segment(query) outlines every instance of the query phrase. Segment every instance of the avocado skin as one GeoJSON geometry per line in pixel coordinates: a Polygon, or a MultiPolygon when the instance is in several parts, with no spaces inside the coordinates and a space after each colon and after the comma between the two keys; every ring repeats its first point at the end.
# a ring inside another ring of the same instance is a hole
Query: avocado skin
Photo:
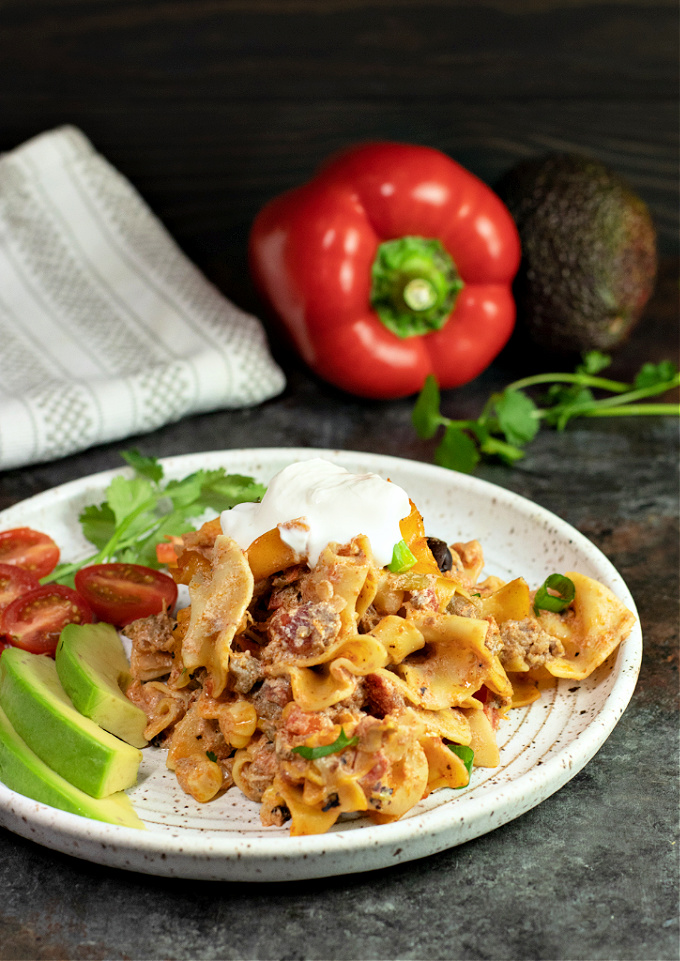
{"type": "Polygon", "coordinates": [[[575,154],[555,153],[523,162],[509,170],[495,188],[515,220],[521,239],[522,259],[514,286],[520,336],[556,355],[569,355],[593,349],[611,351],[623,343],[639,319],[653,291],[658,263],[656,233],[648,208],[619,175],[597,160],[575,154]]]}

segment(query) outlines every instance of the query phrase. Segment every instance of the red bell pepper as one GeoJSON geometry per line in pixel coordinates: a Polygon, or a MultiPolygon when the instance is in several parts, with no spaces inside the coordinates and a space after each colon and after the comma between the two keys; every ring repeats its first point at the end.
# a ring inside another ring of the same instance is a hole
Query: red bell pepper
{"type": "Polygon", "coordinates": [[[402,397],[418,392],[430,372],[444,389],[462,385],[481,373],[506,344],[515,323],[515,305],[510,288],[520,260],[520,242],[512,217],[498,196],[485,184],[446,155],[432,148],[391,143],[376,143],[356,146],[328,161],[311,181],[272,200],[257,215],[250,236],[251,275],[266,304],[281,323],[306,364],[320,377],[355,395],[382,399],[402,397]]]}

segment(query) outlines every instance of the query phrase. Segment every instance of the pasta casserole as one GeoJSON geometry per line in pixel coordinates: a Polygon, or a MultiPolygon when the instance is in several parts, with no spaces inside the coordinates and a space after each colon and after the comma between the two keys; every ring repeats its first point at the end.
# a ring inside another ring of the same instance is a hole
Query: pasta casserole
{"type": "Polygon", "coordinates": [[[535,701],[545,683],[561,677],[579,681],[592,673],[629,633],[635,618],[606,586],[575,571],[553,576],[535,590],[520,576],[508,581],[482,574],[485,560],[478,541],[448,545],[426,536],[422,517],[403,490],[373,475],[353,475],[324,461],[312,460],[289,467],[274,478],[260,504],[240,505],[178,540],[172,573],[177,583],[187,585],[190,603],[183,608],[136,621],[125,630],[132,643],[130,697],[148,716],[146,737],[167,748],[167,763],[185,792],[206,803],[233,786],[259,805],[264,826],[289,825],[293,836],[326,832],[343,816],[361,813],[377,823],[394,822],[435,789],[466,787],[472,766],[493,767],[500,763],[496,732],[508,711],[535,701]]]}

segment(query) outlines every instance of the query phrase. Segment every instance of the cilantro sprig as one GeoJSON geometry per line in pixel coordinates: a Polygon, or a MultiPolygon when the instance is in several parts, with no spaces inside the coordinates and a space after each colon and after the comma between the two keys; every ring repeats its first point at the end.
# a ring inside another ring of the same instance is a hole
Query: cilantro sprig
{"type": "Polygon", "coordinates": [[[428,376],[412,412],[412,422],[420,439],[432,439],[443,427],[443,433],[434,455],[435,462],[441,466],[467,473],[472,473],[483,458],[498,459],[510,466],[525,456],[524,447],[534,439],[543,423],[562,431],[573,418],[658,415],[680,415],[680,404],[640,402],[680,386],[680,376],[673,362],[645,363],[631,384],[598,376],[611,362],[610,357],[598,351],[585,353],[574,372],[536,374],[513,382],[502,391],[491,395],[477,419],[450,419],[440,412],[440,388],[432,375],[428,376]],[[549,386],[539,406],[526,391],[544,385],[549,386]]]}
{"type": "Polygon", "coordinates": [[[342,727],[340,733],[334,742],[330,744],[313,747],[302,745],[292,748],[292,753],[296,753],[308,760],[313,760],[340,752],[347,747],[353,746],[358,743],[359,738],[355,736],[350,738],[347,737],[342,727]]]}
{"type": "Polygon", "coordinates": [[[156,458],[144,456],[136,449],[121,452],[121,456],[133,470],[133,476],[116,475],[105,491],[106,499],[101,503],[87,506],[80,512],[79,518],[84,536],[98,550],[82,561],[70,564],[60,564],[43,582],[71,583],[76,571],[86,565],[116,561],[141,564],[153,568],[160,566],[156,556],[156,547],[168,537],[177,536],[195,528],[197,519],[208,510],[218,513],[242,502],[258,500],[266,489],[250,477],[236,474],[227,474],[223,468],[197,471],[181,479],[165,481],[163,465],[156,458]]]}

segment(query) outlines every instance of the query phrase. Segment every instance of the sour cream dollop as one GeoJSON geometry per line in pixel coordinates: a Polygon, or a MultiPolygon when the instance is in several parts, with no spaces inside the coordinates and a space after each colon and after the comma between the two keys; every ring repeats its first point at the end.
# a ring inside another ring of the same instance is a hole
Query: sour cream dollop
{"type": "Polygon", "coordinates": [[[369,537],[375,561],[380,567],[391,563],[394,545],[402,539],[399,521],[410,513],[410,498],[400,487],[372,473],[355,474],[320,458],[291,464],[273,477],[261,502],[240,504],[221,514],[222,533],[232,537],[244,551],[261,535],[277,527],[283,541],[297,553],[307,558],[310,568],[315,565],[322,550],[331,542],[345,544],[359,534],[369,537]],[[292,521],[303,522],[289,526],[292,521]]]}

